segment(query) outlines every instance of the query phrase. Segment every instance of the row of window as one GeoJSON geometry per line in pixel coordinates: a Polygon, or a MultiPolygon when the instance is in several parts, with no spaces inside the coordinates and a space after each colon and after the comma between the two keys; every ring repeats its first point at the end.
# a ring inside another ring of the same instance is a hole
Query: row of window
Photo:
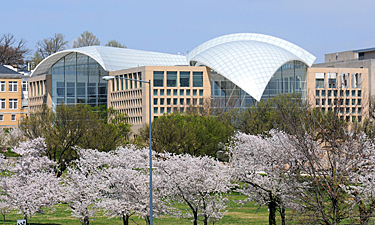
{"type": "Polygon", "coordinates": [[[178,96],[178,91],[179,93],[179,96],[189,96],[192,94],[192,96],[198,96],[199,93],[199,96],[203,96],[203,89],[198,89],[200,90],[194,89],[193,90],[187,89],[180,89],[179,92],[178,89],[154,89],[153,94],[155,96],[162,96],[166,95],[167,96],[171,96],[173,93],[173,96],[178,96]],[[186,95],[185,94],[186,92],[186,95]]]}
{"type": "Polygon", "coordinates": [[[153,71],[153,86],[156,87],[191,87],[191,83],[193,88],[194,87],[203,87],[203,72],[192,72],[192,78],[191,77],[191,73],[188,71],[180,71],[179,73],[176,71],[167,71],[166,73],[163,71],[153,71]]]}
{"type": "MultiPolygon", "coordinates": [[[[339,87],[342,88],[349,88],[349,78],[350,74],[348,73],[344,73],[340,74],[340,87],[337,83],[337,74],[335,73],[328,73],[328,78],[329,79],[325,79],[324,73],[316,73],[316,88],[323,88],[327,87],[326,80],[328,81],[328,88],[335,88],[339,87]]],[[[352,76],[352,88],[361,88],[361,82],[362,82],[360,73],[353,73],[352,76]]]]}
{"type": "Polygon", "coordinates": [[[197,105],[199,100],[199,105],[203,105],[203,98],[182,98],[159,98],[154,98],[153,101],[153,105],[192,105],[197,105]]]}
{"type": "Polygon", "coordinates": [[[344,90],[346,91],[342,90],[334,90],[316,90],[316,94],[315,92],[316,97],[322,96],[320,97],[326,97],[326,94],[329,97],[337,97],[338,94],[339,93],[340,97],[344,97],[344,93],[345,93],[345,97],[361,97],[362,95],[362,91],[360,90],[344,90]]]}
{"type": "MultiPolygon", "coordinates": [[[[11,121],[16,121],[16,115],[15,114],[11,114],[11,121]]],[[[4,121],[4,115],[2,114],[0,114],[0,121],[4,121]]]]}
{"type": "MultiPolygon", "coordinates": [[[[363,110],[362,107],[357,107],[359,108],[353,107],[343,107],[339,108],[333,108],[333,109],[335,113],[339,112],[341,114],[362,114],[363,110]]],[[[322,112],[327,112],[332,110],[332,108],[330,107],[327,108],[323,107],[321,108],[322,112]]]]}
{"type": "MultiPolygon", "coordinates": [[[[7,90],[10,92],[17,92],[18,90],[18,82],[16,81],[9,81],[8,84],[9,89],[7,90]]],[[[0,81],[0,92],[6,92],[6,86],[5,81],[0,81]]]]}
{"type": "MultiPolygon", "coordinates": [[[[154,107],[154,114],[160,114],[176,112],[184,113],[185,108],[183,107],[154,107]]],[[[154,118],[157,118],[157,116],[154,116],[154,118]]]]}
{"type": "Polygon", "coordinates": [[[120,75],[114,79],[114,80],[112,83],[112,91],[126,90],[130,89],[134,89],[141,88],[142,86],[142,82],[137,81],[133,81],[136,80],[142,80],[142,76],[141,72],[137,72],[139,73],[132,73],[128,74],[120,75]],[[126,80],[128,79],[134,79],[134,80],[126,80]]]}
{"type": "MultiPolygon", "coordinates": [[[[9,99],[9,109],[18,109],[18,99],[9,99]]],[[[6,108],[6,99],[0,99],[0,110],[5,110],[6,108]]]]}
{"type": "Polygon", "coordinates": [[[351,105],[362,105],[362,99],[333,99],[327,98],[329,99],[324,98],[320,99],[319,98],[315,99],[316,103],[314,103],[318,106],[319,105],[332,105],[333,102],[333,105],[337,105],[339,102],[339,105],[343,106],[345,102],[345,104],[346,106],[351,105]]]}

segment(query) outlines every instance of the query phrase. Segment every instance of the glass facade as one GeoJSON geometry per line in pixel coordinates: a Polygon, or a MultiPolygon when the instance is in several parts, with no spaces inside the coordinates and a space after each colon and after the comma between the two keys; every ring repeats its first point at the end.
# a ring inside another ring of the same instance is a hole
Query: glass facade
{"type": "Polygon", "coordinates": [[[92,106],[103,105],[107,105],[107,82],[100,78],[109,74],[93,59],[83,54],[77,53],[70,53],[61,59],[52,66],[49,72],[52,76],[52,101],[53,107],[63,103],[68,104],[88,104],[92,106]]]}
{"type": "MultiPolygon", "coordinates": [[[[307,65],[299,61],[293,61],[286,63],[276,71],[268,83],[263,93],[260,101],[270,99],[281,93],[300,93],[302,99],[306,100],[307,89],[306,84],[306,79],[307,65]]],[[[245,108],[256,104],[257,102],[254,98],[245,92],[243,90],[223,76],[214,71],[211,71],[211,99],[214,107],[223,108],[245,108]]]]}

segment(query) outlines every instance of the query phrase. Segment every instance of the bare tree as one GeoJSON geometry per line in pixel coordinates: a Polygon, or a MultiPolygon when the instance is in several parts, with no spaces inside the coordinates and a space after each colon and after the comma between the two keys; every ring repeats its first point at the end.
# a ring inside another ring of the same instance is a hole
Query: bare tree
{"type": "Polygon", "coordinates": [[[55,53],[60,51],[65,50],[65,49],[67,45],[68,41],[65,41],[65,37],[63,34],[59,33],[55,33],[53,37],[48,38],[41,40],[43,41],[38,41],[37,45],[38,49],[38,51],[43,59],[55,53]]]}
{"type": "Polygon", "coordinates": [[[123,45],[114,39],[109,41],[108,42],[108,43],[104,45],[106,46],[113,47],[124,48],[128,48],[124,45],[123,45]]]}
{"type": "Polygon", "coordinates": [[[77,39],[73,44],[73,48],[85,47],[86,46],[100,45],[100,42],[98,38],[92,33],[88,31],[84,31],[77,39]]]}
{"type": "Polygon", "coordinates": [[[15,40],[14,35],[9,33],[10,34],[5,34],[1,37],[0,38],[0,64],[7,65],[23,65],[24,63],[24,57],[29,53],[29,49],[27,49],[25,45],[26,41],[22,38],[17,44],[16,42],[16,38],[15,40]]]}

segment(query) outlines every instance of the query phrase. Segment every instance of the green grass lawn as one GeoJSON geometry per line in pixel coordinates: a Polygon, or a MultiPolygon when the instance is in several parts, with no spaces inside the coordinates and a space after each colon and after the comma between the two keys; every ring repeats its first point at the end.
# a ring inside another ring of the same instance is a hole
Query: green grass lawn
{"type": "MultiPolygon", "coordinates": [[[[230,205],[227,209],[229,210],[225,217],[216,223],[217,225],[242,224],[268,224],[268,213],[267,208],[263,207],[257,212],[258,207],[253,204],[249,203],[243,206],[231,201],[230,205]]],[[[67,210],[65,205],[57,205],[54,212],[49,212],[52,210],[46,210],[44,215],[37,214],[31,218],[30,223],[34,225],[39,224],[67,224],[78,225],[81,223],[75,218],[70,216],[71,211],[67,210]]],[[[154,219],[154,224],[176,225],[193,224],[187,219],[171,218],[154,219]]],[[[108,219],[99,215],[90,222],[90,224],[102,224],[100,225],[109,224],[119,225],[123,222],[118,218],[108,219]]],[[[11,213],[7,214],[5,224],[16,224],[17,219],[21,219],[24,217],[13,210],[11,213]]],[[[130,220],[130,224],[134,225],[139,224],[145,225],[147,223],[135,216],[131,217],[136,223],[130,220]]],[[[235,194],[230,194],[230,200],[240,200],[246,198],[243,196],[235,194]]],[[[199,222],[199,224],[203,224],[203,222],[199,222]]]]}

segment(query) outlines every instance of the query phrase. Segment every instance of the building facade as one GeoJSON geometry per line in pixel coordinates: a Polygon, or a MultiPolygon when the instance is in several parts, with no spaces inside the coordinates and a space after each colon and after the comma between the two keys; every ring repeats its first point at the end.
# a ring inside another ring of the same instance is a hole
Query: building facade
{"type": "Polygon", "coordinates": [[[311,106],[321,109],[322,112],[332,111],[338,114],[340,118],[349,122],[360,122],[368,116],[370,94],[369,89],[369,82],[368,69],[354,68],[308,68],[307,73],[307,88],[308,100],[311,106]]]}
{"type": "Polygon", "coordinates": [[[210,70],[206,67],[176,66],[144,66],[140,67],[109,72],[109,76],[117,77],[113,80],[108,81],[108,107],[112,107],[120,112],[125,113],[129,116],[129,122],[133,124],[133,132],[135,132],[145,123],[149,123],[149,108],[151,107],[151,118],[156,118],[166,113],[179,112],[183,113],[186,107],[193,106],[199,107],[203,105],[205,99],[209,99],[211,94],[210,79],[210,70]],[[149,100],[149,84],[122,79],[123,78],[136,79],[141,80],[150,81],[151,89],[151,106],[149,100]]]}
{"type": "Polygon", "coordinates": [[[28,112],[27,104],[23,100],[25,97],[25,91],[27,94],[27,83],[24,76],[10,69],[0,65],[0,128],[14,127],[18,126],[19,123],[23,116],[25,116],[28,112]]]}

